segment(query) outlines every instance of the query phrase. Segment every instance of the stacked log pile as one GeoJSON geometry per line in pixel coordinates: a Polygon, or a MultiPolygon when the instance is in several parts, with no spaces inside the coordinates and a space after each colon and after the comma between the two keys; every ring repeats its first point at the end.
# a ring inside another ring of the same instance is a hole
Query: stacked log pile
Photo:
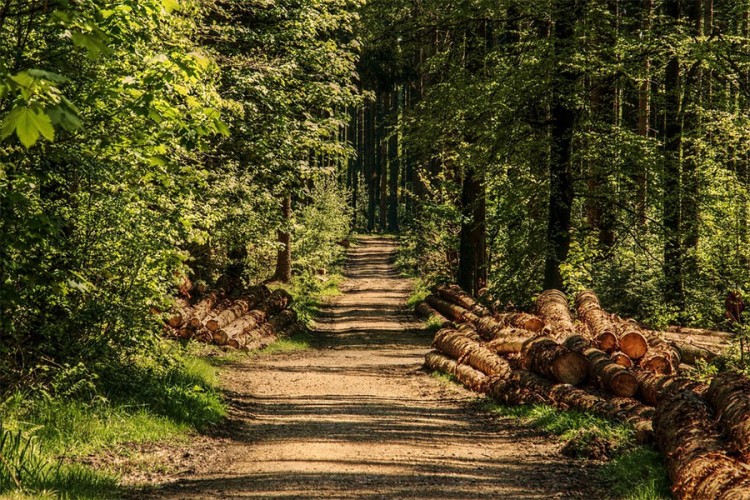
{"type": "Polygon", "coordinates": [[[639,441],[654,439],[664,453],[677,498],[750,498],[750,379],[741,374],[728,372],[715,376],[710,385],[693,380],[681,373],[687,365],[718,356],[730,338],[723,332],[678,329],[656,332],[606,312],[592,291],[579,292],[575,301],[576,321],[572,316],[566,295],[556,290],[545,291],[538,297],[535,314],[517,312],[500,314],[487,309],[455,286],[441,286],[425,299],[430,316],[439,315],[444,319],[425,362],[428,368],[450,374],[466,386],[508,404],[547,403],[560,408],[581,410],[632,425],[639,441]]]}
{"type": "Polygon", "coordinates": [[[170,336],[237,349],[252,350],[267,346],[281,335],[289,335],[303,331],[307,328],[298,321],[296,313],[291,309],[292,298],[283,288],[271,292],[264,284],[249,289],[235,297],[221,296],[213,291],[191,305],[184,299],[178,300],[168,318],[165,327],[170,336]]]}

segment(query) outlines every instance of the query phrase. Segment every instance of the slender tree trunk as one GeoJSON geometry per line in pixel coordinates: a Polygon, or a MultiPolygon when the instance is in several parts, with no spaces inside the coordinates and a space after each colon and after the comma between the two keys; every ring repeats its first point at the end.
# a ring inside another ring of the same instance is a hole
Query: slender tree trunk
{"type": "MultiPolygon", "coordinates": [[[[681,206],[683,230],[682,251],[684,263],[683,271],[687,277],[693,275],[697,270],[697,258],[696,253],[699,240],[699,209],[700,183],[698,170],[699,160],[699,152],[696,146],[698,131],[700,124],[699,108],[702,103],[704,76],[701,66],[696,66],[686,75],[683,102],[683,136],[689,137],[684,143],[682,174],[683,194],[681,206]]],[[[704,9],[703,0],[693,0],[692,8],[688,10],[690,20],[694,28],[695,35],[699,37],[703,35],[703,15],[704,9]]]]}
{"type": "Polygon", "coordinates": [[[399,160],[397,127],[399,112],[399,107],[398,103],[400,92],[398,87],[395,86],[391,93],[391,110],[392,124],[388,146],[388,163],[389,175],[388,209],[387,226],[389,231],[394,232],[399,232],[398,210],[399,196],[398,192],[399,186],[399,175],[400,167],[399,160]]]}
{"type": "MultiPolygon", "coordinates": [[[[681,164],[680,157],[682,137],[682,131],[680,107],[680,63],[677,54],[673,54],[668,61],[665,73],[665,123],[663,189],[664,194],[663,205],[664,247],[664,260],[665,300],[667,304],[680,310],[684,310],[685,302],[683,283],[682,235],[681,204],[681,164]]],[[[680,18],[680,5],[677,1],[664,3],[665,13],[677,23],[680,18]]]]}
{"type": "Polygon", "coordinates": [[[286,283],[291,281],[292,271],[291,234],[290,230],[292,210],[291,207],[291,193],[286,193],[282,199],[282,213],[284,226],[278,230],[277,234],[278,242],[280,245],[277,255],[276,269],[273,278],[274,280],[286,283]]]}
{"type": "Polygon", "coordinates": [[[555,27],[554,54],[557,71],[552,90],[551,117],[551,154],[549,172],[549,206],[547,236],[547,250],[545,266],[544,289],[562,289],[564,285],[560,267],[567,259],[569,253],[572,206],[574,198],[574,191],[571,161],[571,145],[577,114],[572,104],[565,98],[572,90],[578,75],[563,63],[570,55],[570,50],[574,40],[575,21],[579,18],[584,3],[574,0],[557,0],[555,7],[555,27]]]}
{"type": "MultiPolygon", "coordinates": [[[[641,137],[648,138],[650,131],[651,97],[651,61],[649,56],[644,56],[642,80],[638,90],[638,119],[637,132],[641,137]]],[[[644,226],[647,221],[646,213],[648,186],[648,169],[644,163],[639,164],[639,170],[636,175],[636,211],[639,223],[644,226]]],[[[645,43],[651,39],[651,21],[653,14],[654,0],[642,0],[642,16],[641,27],[645,43]]]]}
{"type": "Polygon", "coordinates": [[[465,174],[462,184],[462,192],[461,203],[463,215],[460,236],[460,246],[458,276],[458,284],[467,292],[474,295],[481,289],[486,287],[487,281],[486,217],[486,198],[482,175],[470,167],[465,174]]]}
{"type": "Polygon", "coordinates": [[[365,129],[364,133],[365,145],[365,153],[364,157],[365,165],[365,180],[367,184],[368,196],[367,225],[368,232],[372,232],[375,228],[376,211],[377,201],[377,189],[378,174],[376,162],[375,125],[374,109],[371,102],[365,109],[365,129]]]}

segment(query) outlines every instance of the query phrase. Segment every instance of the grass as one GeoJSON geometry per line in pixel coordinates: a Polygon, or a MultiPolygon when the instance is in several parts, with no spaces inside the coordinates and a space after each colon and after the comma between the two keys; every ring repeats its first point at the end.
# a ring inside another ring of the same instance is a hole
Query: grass
{"type": "Polygon", "coordinates": [[[414,285],[414,288],[411,294],[407,300],[407,307],[413,310],[415,306],[421,302],[429,295],[430,295],[430,291],[426,283],[418,279],[417,279],[414,285]]]}
{"type": "MultiPolygon", "coordinates": [[[[1,404],[0,453],[0,498],[111,498],[118,495],[118,478],[112,473],[77,463],[81,458],[106,452],[125,453],[128,446],[138,443],[184,442],[193,431],[211,426],[223,419],[226,413],[218,388],[216,367],[187,351],[157,361],[132,360],[128,363],[114,363],[97,377],[74,371],[83,379],[51,384],[57,392],[38,391],[15,394],[1,404]],[[86,387],[95,393],[65,393],[66,389],[86,387]]],[[[69,374],[58,379],[72,378],[69,374]]]]}
{"type": "Polygon", "coordinates": [[[301,351],[306,350],[310,348],[314,339],[313,335],[306,333],[286,338],[281,338],[262,349],[253,352],[262,356],[301,351]]]}
{"type": "Polygon", "coordinates": [[[331,299],[341,294],[340,285],[344,280],[343,275],[338,272],[320,276],[318,275],[303,274],[294,276],[290,284],[284,284],[276,283],[271,288],[284,288],[295,298],[292,307],[297,313],[300,320],[309,326],[320,312],[322,307],[331,299]]]}
{"type": "Polygon", "coordinates": [[[632,431],[628,426],[619,424],[585,413],[573,411],[561,411],[547,405],[504,406],[484,399],[477,403],[484,409],[494,414],[515,419],[522,423],[555,435],[566,442],[562,453],[575,457],[593,457],[607,460],[601,470],[601,476],[607,484],[613,498],[628,500],[658,500],[671,498],[669,491],[669,481],[662,456],[651,447],[635,444],[632,431]]]}
{"type": "Polygon", "coordinates": [[[447,384],[460,384],[457,378],[453,375],[445,373],[438,371],[432,371],[431,376],[435,378],[442,383],[447,384]]]}

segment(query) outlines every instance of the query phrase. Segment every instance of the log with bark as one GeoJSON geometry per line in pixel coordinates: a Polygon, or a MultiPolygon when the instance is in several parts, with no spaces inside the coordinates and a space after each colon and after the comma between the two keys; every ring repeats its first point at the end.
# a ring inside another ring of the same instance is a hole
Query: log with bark
{"type": "Polygon", "coordinates": [[[594,347],[591,339],[582,335],[575,335],[567,338],[564,344],[567,348],[584,356],[588,362],[590,380],[606,391],[618,396],[631,397],[636,393],[638,385],[634,375],[614,361],[608,354],[594,347]]]}
{"type": "Polygon", "coordinates": [[[467,309],[444,300],[434,295],[428,295],[425,300],[428,304],[448,319],[459,322],[478,322],[479,317],[467,309]]]}
{"type": "Polygon", "coordinates": [[[534,332],[540,332],[544,329],[545,325],[540,317],[534,315],[522,312],[515,312],[513,313],[506,313],[497,315],[494,317],[482,317],[477,325],[479,330],[479,323],[484,323],[487,328],[502,329],[509,327],[518,328],[534,332]]]}
{"type": "Polygon", "coordinates": [[[683,335],[690,337],[695,336],[712,338],[716,341],[730,342],[735,336],[733,333],[722,331],[697,328],[692,328],[676,326],[669,326],[667,329],[668,332],[683,335]]]}
{"type": "Polygon", "coordinates": [[[601,307],[598,298],[593,291],[587,290],[578,293],[575,300],[576,308],[579,317],[589,328],[593,337],[597,347],[601,350],[608,353],[612,353],[619,349],[619,345],[618,332],[616,327],[610,319],[609,314],[604,311],[601,307]]]}
{"type": "Polygon", "coordinates": [[[733,446],[746,462],[750,462],[750,379],[740,373],[732,372],[724,372],[714,377],[706,393],[706,398],[710,403],[719,419],[720,423],[731,437],[733,446]]]}
{"type": "Polygon", "coordinates": [[[467,365],[458,363],[453,359],[442,354],[436,351],[432,351],[427,354],[425,358],[425,366],[431,370],[446,373],[455,377],[464,385],[469,388],[476,391],[481,392],[485,385],[487,377],[481,372],[467,365]]]}
{"type": "Polygon", "coordinates": [[[729,456],[717,429],[712,422],[713,416],[707,404],[692,391],[676,391],[665,396],[657,405],[654,417],[654,429],[657,443],[666,456],[667,466],[672,483],[672,489],[676,497],[682,499],[741,499],[750,498],[750,466],[729,456]]]}
{"type": "Polygon", "coordinates": [[[697,340],[693,337],[684,336],[668,332],[654,331],[647,331],[649,337],[656,337],[669,343],[679,351],[682,362],[693,365],[700,360],[709,362],[722,355],[729,346],[729,344],[719,344],[697,340]]]}
{"type": "Polygon", "coordinates": [[[422,318],[427,321],[431,322],[435,322],[442,327],[450,326],[451,321],[432,307],[428,303],[424,302],[419,302],[415,308],[415,312],[422,318]]]}
{"type": "Polygon", "coordinates": [[[292,297],[285,289],[276,289],[260,304],[259,309],[265,312],[269,317],[279,313],[291,305],[293,301],[292,297]]]}
{"type": "Polygon", "coordinates": [[[634,428],[636,441],[643,443],[652,440],[651,410],[633,399],[608,396],[589,390],[582,389],[565,384],[555,384],[547,379],[525,370],[514,370],[507,378],[489,377],[486,386],[487,393],[499,401],[510,404],[548,403],[561,409],[571,409],[588,412],[606,418],[629,424],[634,428]]]}
{"type": "Polygon", "coordinates": [[[189,302],[185,299],[181,298],[177,298],[174,305],[168,314],[166,322],[172,328],[178,330],[182,327],[185,322],[189,307],[189,302]]]}
{"type": "Polygon", "coordinates": [[[477,332],[485,339],[492,338],[485,344],[487,348],[500,355],[519,353],[523,350],[524,345],[531,341],[543,335],[543,334],[522,329],[510,327],[504,327],[498,330],[487,330],[482,324],[481,320],[477,328],[477,332]],[[487,336],[488,333],[492,333],[492,337],[487,336]]]}
{"type": "Polygon", "coordinates": [[[210,314],[205,318],[204,323],[205,326],[209,331],[214,332],[230,324],[247,313],[255,304],[246,299],[239,299],[234,301],[227,307],[210,314]]]}
{"type": "Polygon", "coordinates": [[[553,338],[562,343],[569,336],[576,335],[576,330],[570,312],[566,296],[560,290],[545,290],[537,297],[536,308],[538,316],[550,327],[553,338]]]}
{"type": "Polygon", "coordinates": [[[440,298],[465,309],[480,317],[487,316],[489,312],[487,308],[478,303],[476,299],[456,285],[443,284],[435,286],[433,290],[434,294],[440,298]]]}
{"type": "Polygon", "coordinates": [[[285,309],[276,315],[270,318],[268,322],[274,331],[275,333],[279,334],[285,330],[291,325],[296,322],[297,322],[298,318],[297,314],[294,310],[290,309],[285,309]]]}
{"type": "Polygon", "coordinates": [[[187,323],[191,328],[196,329],[202,328],[203,324],[202,323],[203,318],[209,314],[217,302],[218,301],[218,297],[216,293],[210,293],[191,308],[189,312],[189,319],[187,319],[187,323]]]}
{"type": "Polygon", "coordinates": [[[525,367],[531,371],[561,383],[573,385],[578,385],[585,381],[588,369],[586,360],[582,355],[571,350],[548,337],[539,337],[530,340],[523,345],[522,356],[525,367]]]}
{"type": "Polygon", "coordinates": [[[466,363],[487,375],[507,374],[511,369],[507,361],[500,357],[482,345],[478,341],[478,336],[474,337],[469,332],[452,329],[442,329],[435,337],[433,345],[436,349],[461,363],[466,363]]]}
{"type": "Polygon", "coordinates": [[[223,331],[229,339],[234,338],[244,333],[255,329],[266,321],[267,319],[265,312],[258,310],[253,310],[247,314],[218,331],[223,331]]]}
{"type": "Polygon", "coordinates": [[[642,370],[634,370],[633,372],[639,384],[638,393],[638,398],[648,405],[654,406],[662,399],[671,393],[682,391],[689,390],[695,393],[699,396],[704,396],[708,388],[706,384],[684,377],[669,375],[665,375],[642,370]]]}

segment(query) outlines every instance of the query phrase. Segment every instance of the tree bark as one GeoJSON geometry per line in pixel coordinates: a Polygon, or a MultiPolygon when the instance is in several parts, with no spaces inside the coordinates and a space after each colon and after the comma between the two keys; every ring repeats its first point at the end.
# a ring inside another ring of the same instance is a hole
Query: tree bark
{"type": "Polygon", "coordinates": [[[713,417],[707,404],[690,391],[678,391],[667,396],[657,404],[654,419],[654,432],[659,446],[666,456],[669,474],[673,484],[672,489],[677,498],[690,499],[733,499],[750,498],[750,474],[748,466],[729,456],[716,428],[712,423],[713,417]]]}
{"type": "Polygon", "coordinates": [[[398,211],[399,205],[399,181],[400,163],[398,133],[397,128],[400,110],[399,109],[399,102],[400,90],[398,86],[394,86],[391,92],[391,111],[392,125],[388,145],[388,152],[389,180],[387,227],[390,232],[398,233],[399,229],[398,211]]]}
{"type": "Polygon", "coordinates": [[[555,4],[555,18],[554,62],[557,76],[553,81],[551,111],[551,153],[549,171],[549,193],[547,239],[547,249],[545,265],[544,289],[563,289],[564,285],[560,267],[567,259],[569,253],[572,206],[574,198],[574,190],[571,161],[571,146],[574,128],[577,118],[577,111],[567,98],[573,91],[573,87],[578,77],[577,73],[569,68],[567,64],[574,44],[575,23],[581,12],[584,3],[576,0],[558,0],[555,4]]]}
{"type": "Polygon", "coordinates": [[[706,396],[720,420],[720,424],[724,427],[733,440],[732,444],[734,449],[741,455],[746,462],[750,462],[750,379],[740,373],[732,372],[725,372],[714,377],[708,389],[706,396]]]}
{"type": "Polygon", "coordinates": [[[462,193],[461,197],[462,219],[460,235],[458,281],[459,286],[471,294],[475,295],[482,289],[486,287],[487,281],[486,215],[486,203],[485,190],[482,173],[471,167],[466,169],[462,183],[462,193]]]}
{"type": "MultiPolygon", "coordinates": [[[[667,305],[681,312],[685,307],[682,246],[681,185],[681,162],[680,158],[682,142],[680,68],[680,62],[677,54],[673,53],[668,60],[665,72],[665,128],[664,151],[663,188],[664,193],[662,222],[664,229],[664,264],[663,268],[664,280],[664,294],[667,305]]],[[[665,14],[677,24],[680,20],[680,1],[664,2],[665,14]]]]}
{"type": "Polygon", "coordinates": [[[273,280],[287,283],[291,281],[292,271],[291,234],[290,230],[292,209],[291,208],[291,193],[286,193],[282,199],[282,207],[283,227],[278,230],[277,235],[280,246],[277,254],[276,267],[273,280]]]}

